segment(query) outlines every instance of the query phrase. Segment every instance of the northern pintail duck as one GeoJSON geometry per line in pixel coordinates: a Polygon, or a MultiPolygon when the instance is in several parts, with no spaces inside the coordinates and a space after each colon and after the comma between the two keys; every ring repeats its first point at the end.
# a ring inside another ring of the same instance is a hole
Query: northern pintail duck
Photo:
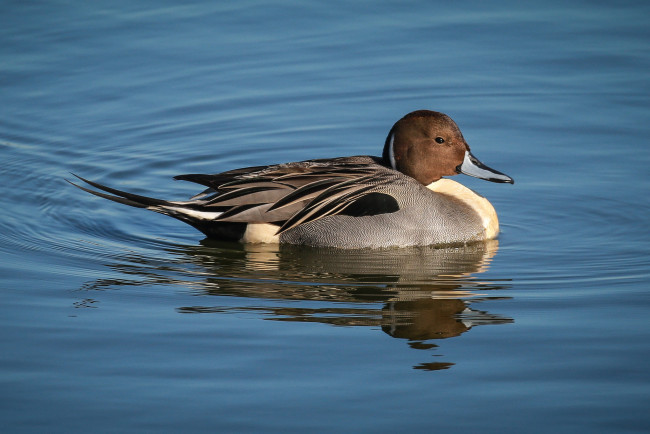
{"type": "Polygon", "coordinates": [[[186,201],[167,201],[121,191],[78,177],[83,181],[101,191],[76,186],[95,195],[131,206],[145,208],[176,218],[191,225],[211,238],[249,242],[284,243],[351,248],[457,244],[495,238],[499,230],[497,215],[489,201],[463,185],[443,177],[461,173],[494,182],[515,183],[510,177],[486,166],[474,157],[459,128],[449,116],[439,112],[420,110],[408,114],[394,124],[387,136],[382,157],[362,156],[322,159],[237,169],[216,174],[198,174],[178,175],[174,179],[194,182],[209,188],[186,201]]]}

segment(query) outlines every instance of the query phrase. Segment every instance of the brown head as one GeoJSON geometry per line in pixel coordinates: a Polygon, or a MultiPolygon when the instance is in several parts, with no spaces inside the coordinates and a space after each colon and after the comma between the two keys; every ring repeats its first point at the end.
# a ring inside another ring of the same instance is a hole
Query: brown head
{"type": "Polygon", "coordinates": [[[419,110],[409,113],[394,124],[387,137],[383,153],[383,158],[386,165],[407,175],[426,185],[438,180],[443,176],[450,176],[462,173],[495,182],[515,183],[512,179],[506,175],[484,165],[471,154],[469,147],[456,123],[448,116],[442,113],[428,110],[419,110]]]}

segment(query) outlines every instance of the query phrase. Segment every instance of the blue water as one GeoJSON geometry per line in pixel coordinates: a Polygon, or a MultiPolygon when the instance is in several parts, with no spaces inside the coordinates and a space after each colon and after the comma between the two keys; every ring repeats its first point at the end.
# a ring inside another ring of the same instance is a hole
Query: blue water
{"type": "Polygon", "coordinates": [[[259,2],[65,1],[4,1],[0,6],[0,414],[3,432],[402,432],[597,433],[648,432],[650,428],[650,323],[649,138],[650,134],[650,7],[647,2],[546,1],[542,2],[259,2]],[[406,112],[424,108],[446,112],[457,121],[477,158],[517,180],[513,187],[459,176],[454,178],[491,199],[503,228],[498,241],[464,248],[348,251],[213,242],[177,220],[92,197],[64,182],[71,172],[123,189],[170,199],[186,198],[197,192],[190,184],[170,180],[175,174],[222,171],[244,166],[359,154],[379,155],[389,127],[406,112]]]}

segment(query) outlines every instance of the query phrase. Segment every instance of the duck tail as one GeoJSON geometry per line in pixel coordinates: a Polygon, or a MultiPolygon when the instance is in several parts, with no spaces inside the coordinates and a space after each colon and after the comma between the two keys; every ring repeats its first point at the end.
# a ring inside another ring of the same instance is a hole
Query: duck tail
{"type": "Polygon", "coordinates": [[[99,197],[130,206],[141,208],[154,208],[162,206],[168,206],[172,204],[168,201],[139,195],[119,190],[91,181],[72,173],[72,175],[89,185],[101,191],[92,190],[92,189],[84,187],[66,179],[66,181],[78,188],[99,197]]]}
{"type": "Polygon", "coordinates": [[[78,188],[99,197],[130,206],[139,208],[143,208],[169,216],[189,224],[210,237],[226,239],[238,239],[246,225],[245,223],[215,222],[223,213],[223,208],[204,206],[204,201],[199,200],[181,201],[169,201],[135,194],[116,189],[88,180],[72,173],[72,175],[98,190],[93,190],[66,179],[66,181],[78,188]]]}

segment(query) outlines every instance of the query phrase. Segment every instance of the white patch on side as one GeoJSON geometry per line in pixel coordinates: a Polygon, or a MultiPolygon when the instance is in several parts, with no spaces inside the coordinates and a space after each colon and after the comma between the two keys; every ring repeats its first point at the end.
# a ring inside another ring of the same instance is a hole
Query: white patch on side
{"type": "MultiPolygon", "coordinates": [[[[165,208],[188,216],[203,220],[212,220],[220,216],[224,212],[218,212],[202,211],[191,209],[184,208],[180,207],[172,207],[170,206],[165,208]]],[[[155,210],[155,207],[151,208],[155,210]]]]}
{"type": "Polygon", "coordinates": [[[396,167],[396,162],[394,152],[394,133],[392,133],[390,138],[389,147],[389,158],[392,169],[397,170],[396,167]]]}
{"type": "Polygon", "coordinates": [[[275,225],[267,223],[249,223],[240,241],[246,243],[279,243],[279,237],[276,233],[279,227],[275,225]]]}
{"type": "Polygon", "coordinates": [[[457,198],[469,206],[480,216],[484,230],[484,239],[488,240],[496,237],[499,232],[499,224],[497,215],[495,210],[491,203],[485,198],[479,195],[472,190],[450,179],[443,178],[428,185],[427,188],[438,193],[445,194],[457,198]]]}

